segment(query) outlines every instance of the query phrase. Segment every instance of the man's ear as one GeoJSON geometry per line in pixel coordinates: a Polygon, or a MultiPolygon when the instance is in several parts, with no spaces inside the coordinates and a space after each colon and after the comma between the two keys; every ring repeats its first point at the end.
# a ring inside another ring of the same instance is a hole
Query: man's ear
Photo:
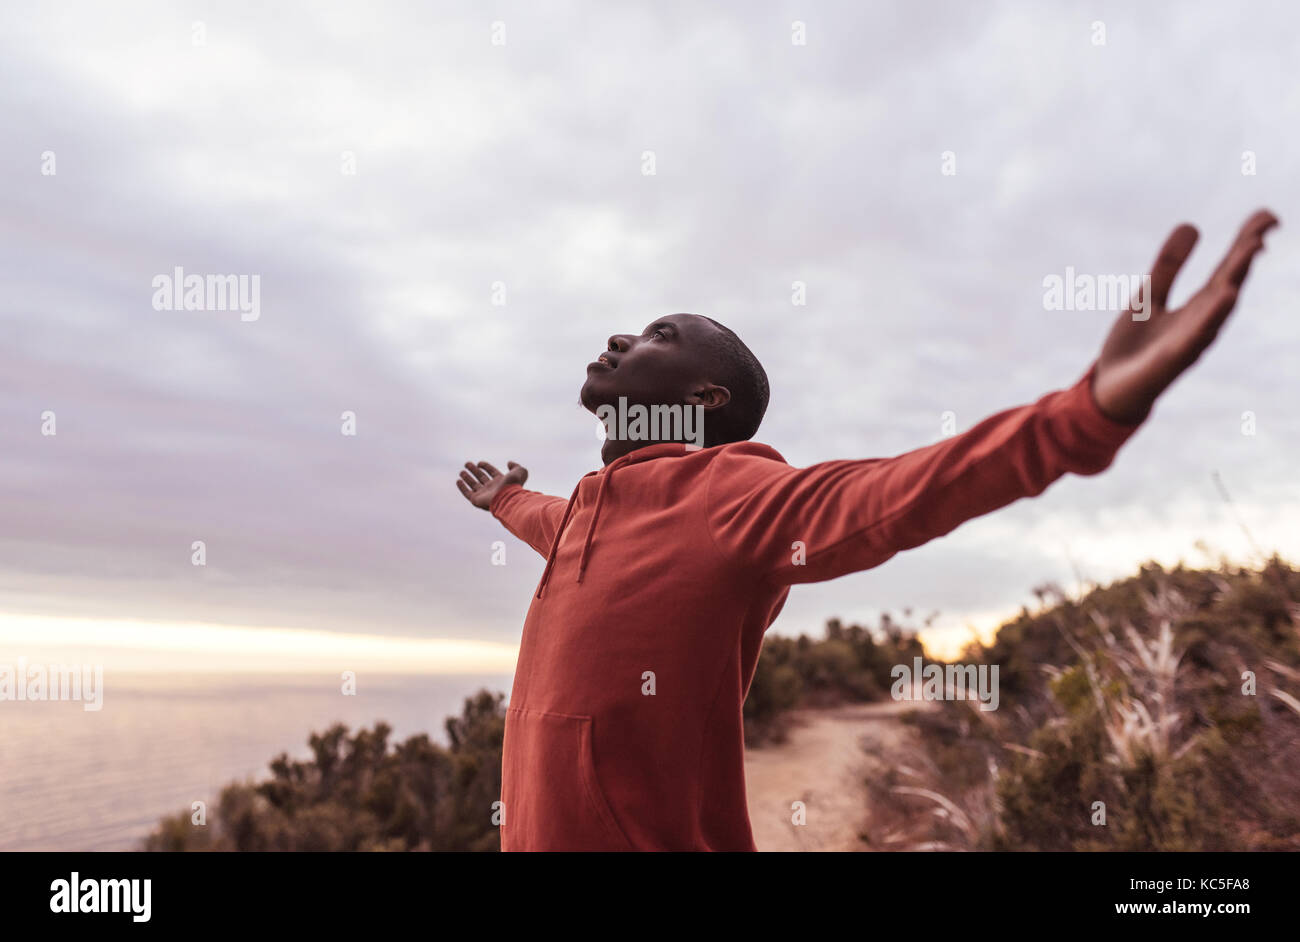
{"type": "Polygon", "coordinates": [[[726,405],[730,400],[730,391],[725,387],[712,384],[705,384],[686,396],[686,405],[699,405],[707,409],[716,409],[726,405]]]}

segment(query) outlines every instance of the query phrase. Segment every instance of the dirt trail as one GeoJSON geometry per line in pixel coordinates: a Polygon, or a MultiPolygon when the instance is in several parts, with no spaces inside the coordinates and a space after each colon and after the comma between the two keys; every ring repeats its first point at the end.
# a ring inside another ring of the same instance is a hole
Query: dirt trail
{"type": "Polygon", "coordinates": [[[806,709],[793,712],[791,729],[786,743],[747,750],[745,766],[749,811],[755,841],[759,851],[848,851],[865,849],[858,837],[868,811],[863,775],[915,741],[915,732],[900,721],[901,714],[916,709],[920,703],[890,701],[883,703],[861,704],[825,709],[806,709]],[[805,802],[806,823],[798,826],[792,823],[793,801],[805,802]]]}

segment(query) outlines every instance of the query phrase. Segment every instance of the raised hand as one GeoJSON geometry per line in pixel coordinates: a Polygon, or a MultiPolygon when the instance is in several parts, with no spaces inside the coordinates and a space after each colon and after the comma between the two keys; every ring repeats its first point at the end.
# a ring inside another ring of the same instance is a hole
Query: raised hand
{"type": "Polygon", "coordinates": [[[456,483],[462,494],[475,506],[488,511],[492,500],[498,492],[508,485],[517,484],[522,485],[526,482],[528,475],[527,469],[512,461],[508,463],[508,470],[504,475],[490,463],[481,461],[476,464],[471,462],[467,462],[456,483]]]}
{"type": "Polygon", "coordinates": [[[1165,307],[1173,280],[1191,252],[1199,236],[1191,224],[1177,226],[1160,251],[1150,275],[1150,300],[1142,297],[1120,316],[1104,343],[1093,380],[1093,393],[1100,410],[1115,420],[1130,424],[1145,419],[1156,398],[1206,350],[1231,312],[1255,255],[1263,249],[1263,235],[1279,221],[1270,211],[1260,210],[1248,219],[1212,277],[1182,308],[1170,311],[1165,307]]]}

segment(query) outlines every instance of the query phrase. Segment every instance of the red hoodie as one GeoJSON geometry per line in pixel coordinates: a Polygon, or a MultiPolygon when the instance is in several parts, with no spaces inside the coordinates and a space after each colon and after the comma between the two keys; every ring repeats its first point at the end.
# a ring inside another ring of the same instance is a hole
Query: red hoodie
{"type": "Polygon", "coordinates": [[[1090,391],[1093,366],[1073,387],[988,418],[967,432],[891,459],[835,460],[796,470],[767,445],[744,441],[700,450],[680,444],[647,445],[582,478],[568,501],[513,486],[497,494],[489,510],[512,532],[549,560],[526,618],[506,723],[503,748],[501,850],[754,850],[744,782],[742,710],[766,630],[780,612],[792,584],[822,581],[880,565],[895,554],[948,533],[964,521],[1040,492],[1065,473],[1094,474],[1104,469],[1137,425],[1122,425],[1101,414],[1090,391]]]}

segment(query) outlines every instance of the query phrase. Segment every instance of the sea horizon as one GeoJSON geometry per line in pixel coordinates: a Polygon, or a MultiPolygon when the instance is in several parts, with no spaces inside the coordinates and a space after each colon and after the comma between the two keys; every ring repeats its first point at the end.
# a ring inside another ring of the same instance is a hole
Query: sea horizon
{"type": "Polygon", "coordinates": [[[511,674],[434,674],[358,673],[354,694],[345,694],[339,673],[307,674],[105,671],[103,702],[99,710],[86,710],[80,701],[30,700],[0,702],[0,851],[135,851],[162,818],[191,810],[192,801],[206,801],[210,822],[222,787],[233,781],[267,779],[271,761],[283,753],[299,759],[311,756],[308,737],[340,721],[353,730],[385,722],[391,727],[390,744],[423,732],[445,745],[444,720],[460,715],[465,699],[482,689],[509,694],[511,674]]]}

